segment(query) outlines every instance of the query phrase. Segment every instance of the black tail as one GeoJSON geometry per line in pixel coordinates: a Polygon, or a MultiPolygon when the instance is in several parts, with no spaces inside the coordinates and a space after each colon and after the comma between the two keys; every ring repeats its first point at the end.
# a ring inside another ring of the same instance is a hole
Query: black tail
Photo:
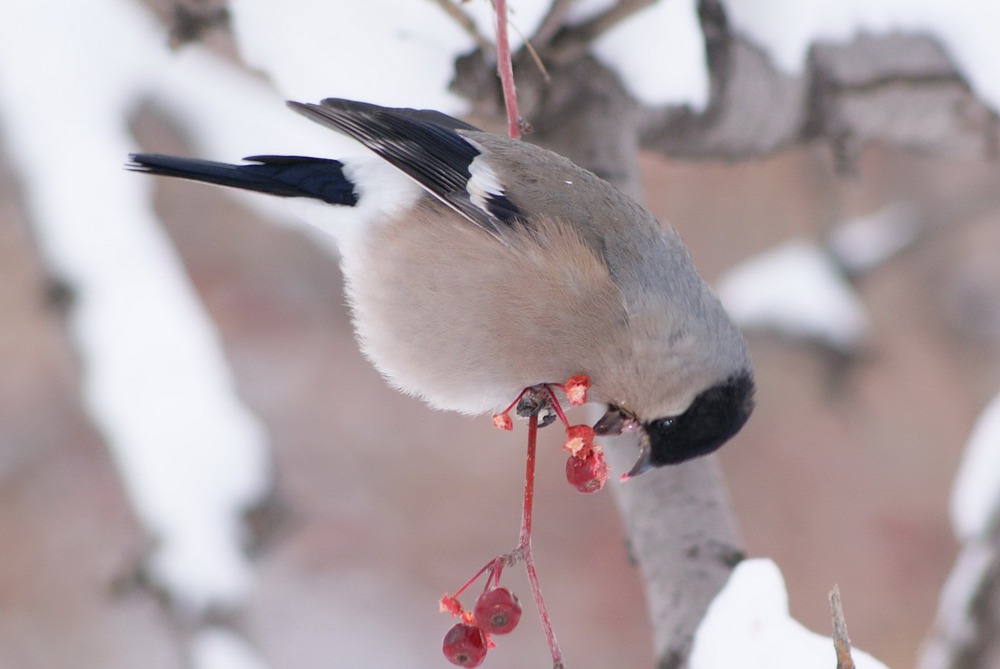
{"type": "Polygon", "coordinates": [[[336,205],[355,206],[358,200],[353,184],[343,173],[344,164],[337,160],[294,156],[252,156],[245,158],[250,164],[238,165],[202,160],[176,157],[159,154],[131,154],[126,169],[155,175],[175,177],[269,194],[282,197],[308,197],[336,205]]]}

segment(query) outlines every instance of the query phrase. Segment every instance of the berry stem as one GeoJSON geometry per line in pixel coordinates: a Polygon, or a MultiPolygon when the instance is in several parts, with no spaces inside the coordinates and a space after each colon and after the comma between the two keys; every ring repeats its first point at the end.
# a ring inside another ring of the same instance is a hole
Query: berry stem
{"type": "Polygon", "coordinates": [[[525,563],[530,586],[543,629],[550,649],[554,669],[564,669],[562,653],[554,634],[540,588],[533,558],[531,543],[531,537],[535,466],[538,424],[538,415],[532,415],[529,419],[527,452],[525,472],[525,483],[522,512],[522,519],[519,537],[519,545],[515,552],[522,557],[525,563]]]}
{"type": "Polygon", "coordinates": [[[523,396],[533,389],[531,387],[527,387],[522,389],[515,399],[498,415],[505,415],[510,413],[520,401],[523,396]]]}
{"type": "Polygon", "coordinates": [[[486,564],[453,593],[450,597],[456,599],[474,582],[485,572],[491,571],[487,578],[487,586],[489,585],[490,579],[498,569],[498,564],[502,565],[504,558],[500,557],[492,560],[486,564]]]}
{"type": "Polygon", "coordinates": [[[519,551],[530,551],[531,539],[535,468],[536,460],[538,422],[538,417],[536,413],[529,418],[526,461],[525,468],[525,480],[521,523],[518,548],[519,551]]]}
{"type": "MultiPolygon", "coordinates": [[[[569,427],[569,422],[564,412],[561,407],[559,400],[552,388],[552,384],[545,384],[545,387],[551,399],[551,405],[557,416],[564,426],[569,427]]],[[[563,388],[560,384],[558,387],[563,388]]]]}

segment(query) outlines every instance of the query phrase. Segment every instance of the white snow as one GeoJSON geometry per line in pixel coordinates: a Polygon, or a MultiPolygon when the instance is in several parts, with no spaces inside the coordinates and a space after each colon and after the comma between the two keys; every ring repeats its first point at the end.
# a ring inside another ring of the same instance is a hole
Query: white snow
{"type": "Polygon", "coordinates": [[[463,111],[467,105],[447,90],[456,54],[471,48],[472,40],[431,1],[366,0],[362,2],[331,2],[327,0],[242,0],[232,4],[233,26],[242,57],[250,65],[267,73],[284,96],[313,102],[332,95],[393,106],[434,108],[453,113],[463,111]]]}
{"type": "Polygon", "coordinates": [[[666,105],[687,105],[697,111],[703,110],[708,103],[709,85],[704,49],[704,41],[696,11],[696,0],[672,0],[658,2],[626,19],[596,41],[593,52],[600,61],[617,72],[630,93],[643,103],[651,106],[666,105]]]}
{"type": "MultiPolygon", "coordinates": [[[[809,631],[789,615],[786,589],[779,569],[772,561],[765,559],[745,560],[737,565],[724,588],[713,601],[696,633],[689,663],[691,669],[821,669],[837,666],[832,638],[809,631]]],[[[885,665],[866,653],[855,648],[851,653],[858,669],[885,669],[885,665]]],[[[846,602],[846,623],[850,630],[850,603],[846,602]]]]}
{"type": "Polygon", "coordinates": [[[920,232],[920,221],[915,206],[907,203],[896,203],[887,206],[869,215],[857,217],[846,221],[833,228],[828,236],[827,245],[841,266],[854,273],[859,273],[870,270],[899,253],[915,242],[920,232]]]}
{"type": "Polygon", "coordinates": [[[801,72],[811,45],[818,41],[845,42],[862,32],[879,35],[894,32],[928,34],[937,39],[979,96],[996,110],[1000,110],[1000,72],[996,65],[1000,60],[1000,41],[995,38],[1000,22],[1000,3],[989,0],[878,0],[839,0],[835,2],[804,2],[800,0],[723,0],[733,26],[765,50],[777,66],[791,73],[801,72]]]}
{"type": "MultiPolygon", "coordinates": [[[[451,113],[461,113],[468,105],[447,90],[456,57],[473,49],[474,41],[434,3],[427,1],[370,0],[348,3],[325,0],[243,0],[232,5],[233,25],[244,60],[269,75],[285,96],[312,101],[333,95],[389,105],[434,108],[451,113]]],[[[708,87],[701,32],[698,26],[694,0],[674,0],[656,3],[615,26],[598,40],[593,53],[620,74],[629,91],[649,105],[687,104],[700,109],[707,103],[708,87]]],[[[551,0],[523,0],[509,3],[512,49],[516,49],[538,26],[551,0]]],[[[481,34],[492,42],[495,34],[492,4],[484,0],[475,0],[458,6],[474,20],[481,34]]],[[[581,20],[605,7],[606,1],[575,7],[571,16],[581,20]]]]}
{"type": "Polygon", "coordinates": [[[817,339],[844,351],[853,350],[862,344],[868,327],[868,318],[862,303],[829,255],[817,245],[799,241],[791,241],[739,264],[717,282],[718,294],[729,313],[741,328],[771,330],[797,337],[817,339]]]}
{"type": "MultiPolygon", "coordinates": [[[[243,0],[232,5],[235,29],[245,61],[268,73],[285,95],[314,100],[332,94],[394,105],[432,107],[455,113],[463,111],[465,104],[446,90],[455,56],[472,50],[473,41],[431,1],[397,3],[391,0],[342,3],[319,0],[243,0]]],[[[1000,109],[1000,75],[994,64],[1000,61],[1000,41],[995,39],[995,26],[1000,25],[1000,3],[966,0],[944,3],[933,0],[844,0],[840,2],[803,2],[799,0],[725,0],[732,24],[770,54],[776,65],[794,74],[801,71],[810,46],[817,40],[846,41],[862,31],[880,35],[897,31],[929,33],[937,38],[979,95],[996,109],[1000,109]]],[[[694,0],[658,1],[615,26],[596,42],[593,54],[618,72],[629,91],[646,105],[686,104],[700,110],[707,103],[708,85],[703,43],[694,0]]],[[[551,0],[511,0],[511,41],[514,49],[537,28],[551,0]]],[[[472,17],[482,35],[493,41],[494,27],[491,2],[472,0],[458,7],[472,17]]],[[[609,0],[589,0],[573,6],[569,17],[580,22],[609,6],[609,0]]]]}
{"type": "Polygon", "coordinates": [[[971,431],[952,489],[950,503],[951,522],[962,548],[942,590],[933,632],[920,657],[919,669],[943,669],[954,665],[956,649],[966,647],[975,633],[971,608],[975,597],[980,594],[982,581],[996,565],[998,553],[995,543],[996,524],[1000,518],[1000,393],[982,411],[971,431]]]}
{"type": "Polygon", "coordinates": [[[259,656],[242,638],[230,630],[222,628],[207,628],[196,633],[190,641],[191,669],[265,669],[269,666],[259,656]]]}
{"type": "Polygon", "coordinates": [[[963,542],[978,537],[985,537],[999,517],[1000,507],[1000,395],[997,395],[984,409],[974,425],[965,447],[965,451],[953,486],[950,507],[952,523],[958,538],[963,542]]]}
{"type": "Polygon", "coordinates": [[[182,608],[232,605],[244,595],[252,574],[242,550],[242,510],[264,494],[270,477],[264,430],[233,393],[233,382],[213,328],[150,207],[147,195],[151,182],[121,169],[126,154],[137,147],[127,131],[127,116],[143,86],[167,65],[162,29],[133,2],[113,0],[66,4],[57,0],[9,0],[0,27],[0,120],[6,145],[22,180],[42,253],[52,268],[79,292],[69,325],[81,357],[85,404],[111,449],[139,518],[156,541],[149,572],[182,608]]]}
{"type": "Polygon", "coordinates": [[[917,662],[918,669],[947,669],[956,666],[956,654],[959,649],[968,647],[976,633],[972,609],[973,599],[980,591],[983,579],[988,576],[997,559],[997,550],[986,540],[975,538],[966,542],[959,554],[943,587],[939,598],[937,615],[932,633],[924,644],[917,662]]]}

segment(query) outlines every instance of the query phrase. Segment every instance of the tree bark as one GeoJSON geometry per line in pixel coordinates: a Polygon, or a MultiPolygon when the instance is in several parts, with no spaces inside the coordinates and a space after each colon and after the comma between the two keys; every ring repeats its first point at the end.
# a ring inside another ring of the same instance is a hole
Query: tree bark
{"type": "Polygon", "coordinates": [[[676,157],[736,160],[761,157],[798,144],[819,140],[831,144],[840,169],[850,170],[864,144],[876,141],[932,152],[996,157],[998,148],[997,116],[979,100],[938,43],[926,35],[894,34],[876,36],[861,34],[846,43],[814,43],[801,74],[779,70],[759,47],[732,30],[720,0],[703,0],[698,4],[710,77],[710,102],[701,114],[684,107],[646,108],[641,111],[642,148],[676,157]]]}

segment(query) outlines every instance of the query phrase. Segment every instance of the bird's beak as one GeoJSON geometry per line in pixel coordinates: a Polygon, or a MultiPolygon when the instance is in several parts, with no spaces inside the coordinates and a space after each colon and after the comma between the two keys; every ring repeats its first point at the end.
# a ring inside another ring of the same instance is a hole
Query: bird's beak
{"type": "Polygon", "coordinates": [[[651,460],[651,451],[649,447],[647,439],[643,437],[640,440],[640,454],[630,470],[621,476],[620,480],[624,482],[648,471],[656,467],[651,460]]]}
{"type": "Polygon", "coordinates": [[[593,427],[595,434],[601,436],[616,436],[622,434],[626,422],[626,418],[621,411],[615,408],[609,408],[593,427]]]}
{"type": "Polygon", "coordinates": [[[603,436],[617,436],[625,432],[640,431],[640,455],[630,470],[621,476],[622,481],[630,479],[655,467],[651,460],[651,453],[648,436],[633,416],[616,407],[610,406],[604,415],[594,424],[593,429],[596,435],[603,436]]]}

